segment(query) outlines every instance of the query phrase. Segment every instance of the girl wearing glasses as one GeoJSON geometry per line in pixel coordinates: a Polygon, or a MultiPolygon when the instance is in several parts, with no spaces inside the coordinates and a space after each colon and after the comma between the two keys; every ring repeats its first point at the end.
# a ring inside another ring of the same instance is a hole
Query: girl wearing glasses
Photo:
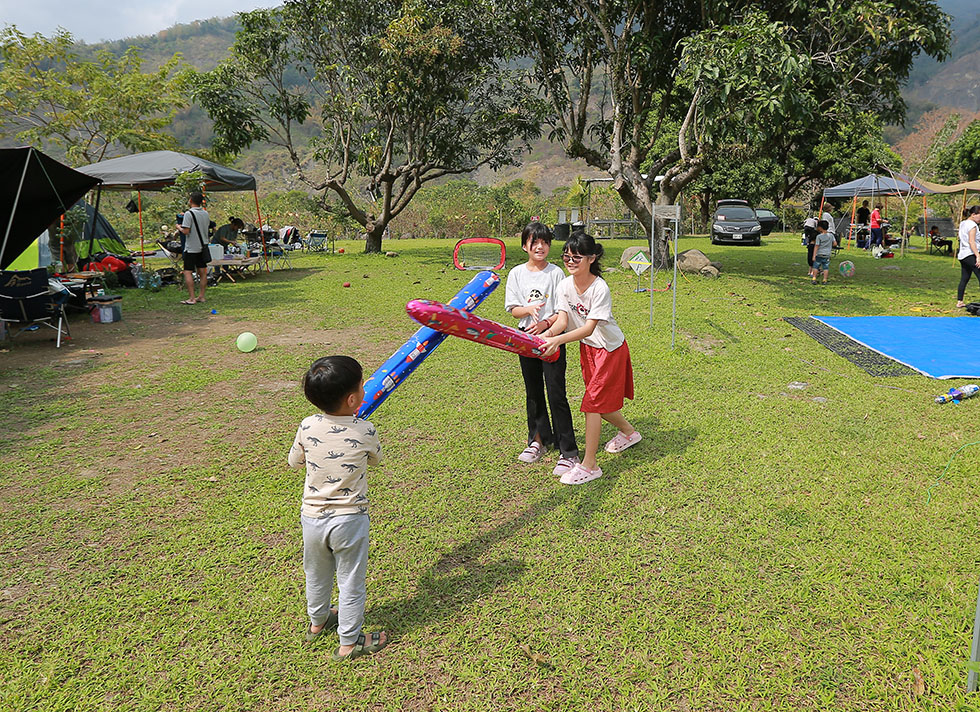
{"type": "Polygon", "coordinates": [[[634,388],[631,361],[624,335],[612,315],[610,289],[601,276],[600,260],[604,250],[591,236],[581,231],[575,231],[566,242],[562,258],[569,275],[559,284],[556,301],[557,319],[542,335],[548,343],[543,355],[549,355],[568,342],[580,341],[580,364],[586,388],[581,407],[586,416],[586,441],[584,458],[561,477],[564,484],[583,484],[603,475],[596,460],[601,432],[601,421],[606,420],[618,429],[617,435],[604,446],[607,453],[618,453],[640,442],[641,436],[623,416],[621,410],[625,398],[634,399],[634,388]]]}

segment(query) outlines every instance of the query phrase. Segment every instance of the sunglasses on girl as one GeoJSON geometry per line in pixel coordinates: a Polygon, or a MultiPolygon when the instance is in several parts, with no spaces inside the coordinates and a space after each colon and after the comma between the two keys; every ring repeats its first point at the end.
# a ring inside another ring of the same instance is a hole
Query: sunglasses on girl
{"type": "Polygon", "coordinates": [[[585,255],[573,255],[565,252],[562,256],[562,260],[567,264],[569,263],[574,264],[578,264],[584,259],[585,255]]]}

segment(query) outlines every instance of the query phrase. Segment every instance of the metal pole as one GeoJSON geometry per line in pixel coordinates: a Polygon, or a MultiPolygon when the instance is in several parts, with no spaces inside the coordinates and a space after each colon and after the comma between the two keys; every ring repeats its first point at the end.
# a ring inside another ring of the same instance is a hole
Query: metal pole
{"type": "Polygon", "coordinates": [[[675,219],[674,244],[673,275],[673,305],[672,322],[671,349],[673,350],[675,343],[676,321],[677,297],[677,244],[679,228],[679,221],[675,219]]]}
{"type": "Polygon", "coordinates": [[[655,253],[654,249],[655,237],[655,206],[653,206],[651,213],[650,251],[651,266],[650,269],[650,302],[649,313],[650,327],[653,328],[653,310],[654,302],[653,295],[655,266],[654,268],[655,253]]]}
{"type": "Polygon", "coordinates": [[[0,260],[2,260],[6,247],[14,218],[16,214],[20,196],[30,161],[34,148],[28,150],[22,174],[12,206],[7,228],[5,234],[3,243],[0,247],[0,260]]]}
{"type": "MultiPolygon", "coordinates": [[[[970,662],[975,663],[980,662],[980,585],[978,585],[978,597],[971,649],[970,662]]],[[[968,673],[967,688],[967,692],[976,692],[978,685],[978,672],[972,670],[968,673]]]]}

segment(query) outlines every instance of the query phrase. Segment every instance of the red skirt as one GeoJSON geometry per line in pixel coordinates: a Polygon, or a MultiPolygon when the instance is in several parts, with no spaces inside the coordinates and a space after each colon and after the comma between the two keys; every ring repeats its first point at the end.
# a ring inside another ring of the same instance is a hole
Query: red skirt
{"type": "Polygon", "coordinates": [[[610,413],[620,410],[623,406],[625,398],[634,399],[634,387],[632,367],[628,346],[625,340],[622,345],[612,352],[580,343],[580,359],[582,374],[585,384],[585,394],[582,400],[581,411],[588,413],[610,413]]]}

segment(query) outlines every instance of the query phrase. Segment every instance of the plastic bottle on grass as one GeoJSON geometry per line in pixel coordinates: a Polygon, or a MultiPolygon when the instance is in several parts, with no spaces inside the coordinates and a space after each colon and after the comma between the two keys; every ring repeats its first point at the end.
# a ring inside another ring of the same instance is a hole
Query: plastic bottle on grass
{"type": "Polygon", "coordinates": [[[935,398],[935,402],[939,404],[953,402],[957,403],[960,401],[973,396],[980,390],[980,386],[973,384],[969,384],[956,388],[951,388],[947,394],[943,394],[935,398]]]}

